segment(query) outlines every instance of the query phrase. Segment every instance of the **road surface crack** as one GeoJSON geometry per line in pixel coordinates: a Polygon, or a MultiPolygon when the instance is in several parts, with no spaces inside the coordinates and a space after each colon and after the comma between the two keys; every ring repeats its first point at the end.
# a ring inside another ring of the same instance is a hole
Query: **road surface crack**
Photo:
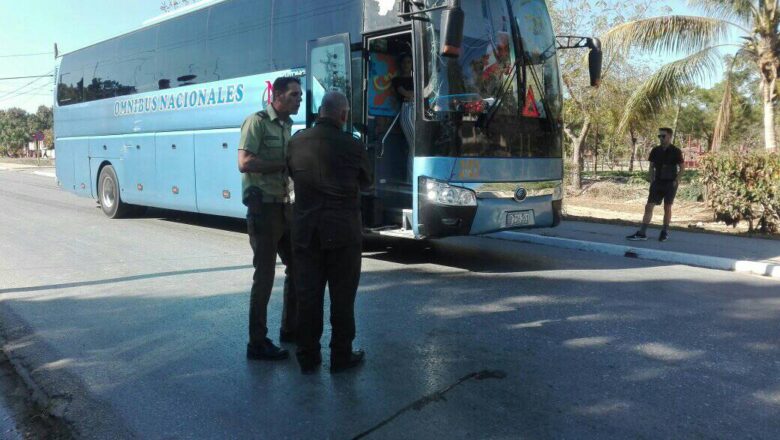
{"type": "Polygon", "coordinates": [[[499,370],[481,370],[483,371],[469,373],[453,383],[442,389],[426,395],[402,408],[389,417],[383,420],[369,429],[353,437],[352,440],[357,440],[365,437],[388,424],[392,421],[410,410],[414,410],[419,411],[429,404],[435,402],[442,401],[446,401],[445,394],[460,385],[469,380],[503,379],[508,375],[504,372],[499,370]]]}

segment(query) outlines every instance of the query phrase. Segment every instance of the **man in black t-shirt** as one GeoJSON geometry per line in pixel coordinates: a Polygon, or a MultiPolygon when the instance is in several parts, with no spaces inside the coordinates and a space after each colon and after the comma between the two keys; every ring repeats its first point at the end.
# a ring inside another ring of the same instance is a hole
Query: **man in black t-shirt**
{"type": "Polygon", "coordinates": [[[673,130],[665,127],[659,130],[659,138],[661,145],[654,147],[649,155],[649,174],[651,183],[643,221],[640,230],[626,238],[633,241],[647,240],[646,231],[652,219],[654,207],[664,201],[664,211],[663,228],[659,236],[659,241],[666,241],[668,237],[668,227],[670,223],[672,214],[672,207],[684,168],[684,161],[682,151],[671,143],[673,130]]]}

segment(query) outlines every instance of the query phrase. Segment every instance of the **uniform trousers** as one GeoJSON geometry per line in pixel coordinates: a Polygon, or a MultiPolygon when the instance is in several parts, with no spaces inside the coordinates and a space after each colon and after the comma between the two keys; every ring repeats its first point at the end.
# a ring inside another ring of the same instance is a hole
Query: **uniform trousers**
{"type": "Polygon", "coordinates": [[[295,244],[293,249],[296,268],[296,281],[298,300],[297,355],[299,359],[310,361],[319,357],[320,350],[320,341],[323,331],[324,291],[327,284],[331,303],[330,318],[332,329],[330,345],[332,359],[348,357],[352,351],[352,345],[355,335],[354,304],[360,276],[362,259],[362,245],[358,243],[334,248],[322,248],[319,236],[315,231],[308,246],[302,246],[295,244]]]}
{"type": "Polygon", "coordinates": [[[291,205],[282,203],[258,203],[251,206],[247,215],[247,222],[250,244],[254,254],[253,258],[254,272],[250,300],[249,323],[249,344],[260,347],[265,344],[267,336],[267,308],[272,291],[275,277],[277,253],[285,267],[284,293],[281,332],[292,332],[296,330],[297,305],[291,246],[290,222],[292,213],[291,205]]]}

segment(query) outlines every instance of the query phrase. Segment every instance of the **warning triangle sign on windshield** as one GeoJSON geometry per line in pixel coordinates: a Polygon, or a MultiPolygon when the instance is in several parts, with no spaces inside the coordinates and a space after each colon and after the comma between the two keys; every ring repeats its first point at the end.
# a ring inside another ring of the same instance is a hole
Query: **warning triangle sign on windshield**
{"type": "Polygon", "coordinates": [[[533,89],[529,87],[528,89],[522,114],[526,117],[535,118],[540,118],[541,115],[537,106],[534,94],[533,89]]]}

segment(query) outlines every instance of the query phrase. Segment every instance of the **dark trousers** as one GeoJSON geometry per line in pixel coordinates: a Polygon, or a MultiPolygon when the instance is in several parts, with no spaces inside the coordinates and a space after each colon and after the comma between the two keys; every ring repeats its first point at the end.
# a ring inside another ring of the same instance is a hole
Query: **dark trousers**
{"type": "Polygon", "coordinates": [[[296,280],[299,311],[297,333],[297,357],[302,360],[315,360],[320,352],[320,339],[323,333],[324,293],[326,283],[329,289],[331,305],[330,318],[332,333],[330,344],[331,350],[331,358],[348,357],[352,350],[352,342],[355,336],[354,305],[361,269],[362,246],[357,244],[331,249],[321,249],[319,237],[315,234],[308,247],[294,246],[294,255],[296,267],[296,280]]]}
{"type": "Polygon", "coordinates": [[[260,203],[251,207],[247,215],[247,223],[250,242],[254,255],[253,259],[254,271],[250,300],[249,321],[249,343],[258,346],[265,344],[267,333],[267,308],[274,284],[277,253],[285,266],[284,297],[281,330],[285,332],[294,331],[296,327],[297,310],[296,291],[293,274],[291,244],[290,222],[292,213],[290,205],[278,203],[260,203]]]}

